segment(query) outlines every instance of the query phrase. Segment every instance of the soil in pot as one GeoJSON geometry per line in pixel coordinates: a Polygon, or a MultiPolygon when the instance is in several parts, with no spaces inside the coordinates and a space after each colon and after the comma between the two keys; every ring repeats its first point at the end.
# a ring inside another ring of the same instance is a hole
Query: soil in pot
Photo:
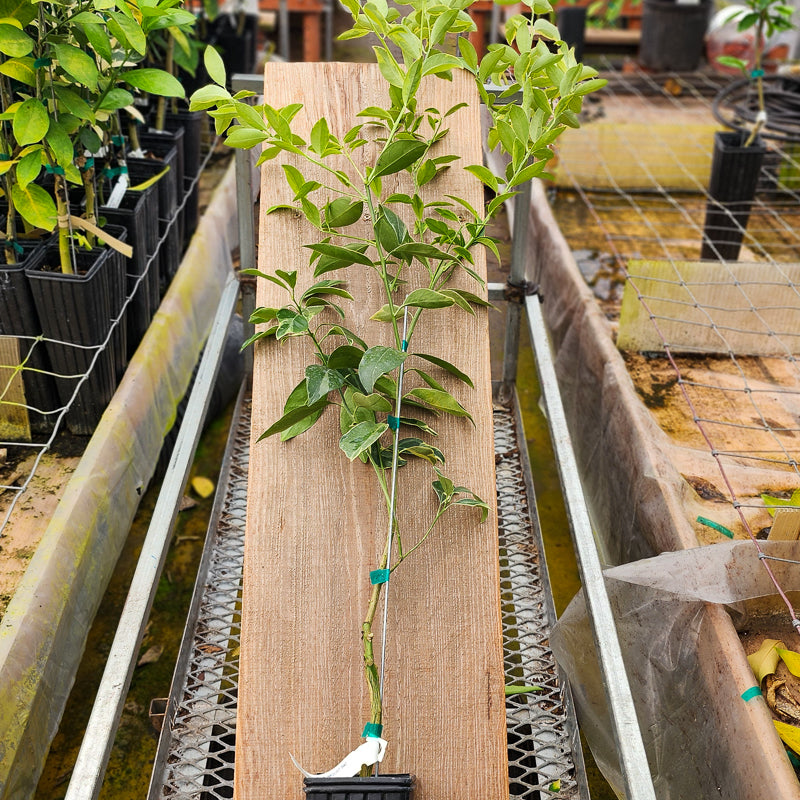
{"type": "Polygon", "coordinates": [[[328,778],[310,777],[304,779],[304,790],[307,798],[315,800],[408,800],[412,797],[414,785],[414,777],[408,773],[397,775],[381,775],[364,778],[328,778]]]}
{"type": "Polygon", "coordinates": [[[22,253],[17,253],[17,264],[6,264],[5,249],[0,249],[0,335],[18,337],[18,343],[20,360],[26,363],[22,374],[26,405],[31,407],[27,413],[29,426],[32,432],[46,434],[52,429],[54,420],[51,414],[59,405],[56,387],[51,373],[51,366],[44,344],[31,338],[41,335],[42,330],[25,270],[37,257],[44,244],[39,242],[19,242],[22,253]]]}
{"type": "Polygon", "coordinates": [[[658,71],[693,71],[699,66],[703,51],[705,34],[707,29],[712,5],[708,0],[692,4],[675,2],[675,0],[644,0],[639,55],[639,63],[645,68],[658,71]]]}
{"type": "Polygon", "coordinates": [[[116,389],[116,370],[110,345],[97,352],[108,336],[112,318],[111,286],[114,282],[108,268],[109,250],[75,251],[76,274],[62,274],[58,268],[59,256],[57,244],[51,244],[39,250],[36,257],[26,269],[34,302],[45,337],[53,340],[45,343],[53,370],[58,376],[55,381],[61,406],[72,403],[66,417],[67,426],[74,435],[91,435],[116,389]],[[79,380],[88,373],[87,378],[76,392],[79,380]]]}
{"type": "Polygon", "coordinates": [[[715,132],[709,192],[710,198],[707,202],[701,255],[701,259],[715,259],[734,260],[738,259],[744,232],[747,226],[766,150],[762,141],[758,139],[749,147],[744,146],[747,136],[746,132],[715,132]]]}

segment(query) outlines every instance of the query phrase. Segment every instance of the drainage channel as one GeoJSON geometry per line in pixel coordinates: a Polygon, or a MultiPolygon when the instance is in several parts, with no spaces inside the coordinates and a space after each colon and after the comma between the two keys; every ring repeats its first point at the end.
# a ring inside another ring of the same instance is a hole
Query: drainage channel
{"type": "MultiPolygon", "coordinates": [[[[147,800],[201,797],[205,800],[232,799],[239,660],[241,592],[250,436],[250,397],[244,390],[240,396],[223,464],[218,493],[168,703],[147,800]]],[[[508,696],[506,705],[510,796],[539,799],[554,796],[567,800],[590,797],[570,692],[549,648],[549,636],[555,617],[522,427],[515,402],[513,408],[494,406],[494,427],[506,683],[540,686],[538,692],[508,696]]]]}

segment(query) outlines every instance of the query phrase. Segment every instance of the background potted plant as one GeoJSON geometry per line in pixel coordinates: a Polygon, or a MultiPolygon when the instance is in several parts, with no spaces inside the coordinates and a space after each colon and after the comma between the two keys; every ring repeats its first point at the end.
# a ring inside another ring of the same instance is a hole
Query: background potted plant
{"type": "MultiPolygon", "coordinates": [[[[415,334],[437,310],[454,307],[469,315],[488,305],[483,296],[483,280],[472,267],[474,249],[485,246],[497,251],[495,243],[486,233],[486,224],[521,183],[542,174],[552,153],[551,145],[565,127],[575,127],[583,96],[603,85],[594,71],[577,63],[563,42],[554,54],[547,44],[560,38],[550,21],[516,16],[506,23],[507,43],[492,45],[481,62],[467,38],[459,38],[460,56],[447,47],[448,37],[473,29],[463,3],[415,1],[405,17],[385,3],[345,0],[355,25],[342,38],[377,36],[376,56],[388,90],[388,105],[361,109],[348,132],[333,134],[325,117],[315,121],[307,142],[291,126],[300,106],[247,105],[247,92],[232,96],[226,88],[226,74],[219,55],[207,48],[204,64],[214,83],[200,89],[191,97],[191,109],[207,109],[231,147],[264,147],[259,163],[289,154],[282,167],[295,200],[268,208],[266,214],[301,214],[318,235],[306,244],[309,266],[303,271],[252,272],[279,288],[286,300],[281,307],[256,309],[251,320],[261,326],[247,344],[309,339],[314,356],[286,401],[282,415],[262,435],[289,439],[308,431],[325,413],[338,413],[341,429],[340,448],[347,459],[363,461],[386,505],[386,545],[370,576],[371,590],[361,629],[361,658],[370,702],[363,743],[330,772],[306,776],[307,793],[316,797],[340,796],[360,772],[359,791],[376,791],[375,797],[407,797],[413,782],[409,776],[369,776],[384,752],[381,679],[372,628],[387,581],[430,537],[441,517],[457,507],[475,508],[484,519],[488,510],[485,500],[446,477],[446,444],[435,438],[435,414],[453,415],[469,423],[471,414],[446,387],[456,382],[472,386],[472,379],[440,355],[417,351],[415,334]],[[463,165],[446,151],[449,125],[456,125],[463,104],[444,109],[417,107],[422,81],[450,77],[455,69],[469,72],[493,119],[488,141],[511,154],[506,174],[500,180],[481,164],[463,165]],[[417,542],[404,539],[394,498],[398,469],[413,458],[429,465],[436,509],[417,542]],[[343,275],[374,269],[384,289],[371,318],[384,323],[391,333],[378,343],[367,342],[365,330],[351,330],[345,308],[352,300],[343,275]],[[437,179],[445,170],[466,169],[495,194],[485,210],[473,208],[465,199],[436,193],[437,179]],[[377,143],[377,155],[363,170],[356,166],[358,153],[368,142],[377,143]],[[390,193],[383,189],[387,176],[401,176],[401,190],[390,193]],[[455,276],[472,278],[474,292],[452,284],[455,276]],[[505,88],[498,97],[486,89],[487,80],[505,88]],[[354,167],[347,172],[337,167],[343,158],[354,167]],[[397,59],[392,44],[403,54],[397,59]]],[[[536,0],[535,13],[550,13],[549,4],[536,0]]]]}
{"type": "Polygon", "coordinates": [[[794,9],[776,0],[748,0],[741,9],[731,14],[731,20],[739,20],[737,25],[739,32],[754,29],[754,65],[751,71],[744,60],[731,56],[718,56],[718,63],[741,70],[747,79],[754,81],[757,98],[757,111],[755,123],[750,131],[740,130],[715,133],[711,173],[709,183],[701,258],[734,260],[738,258],[744,233],[746,229],[760,174],[766,146],[758,134],[767,121],[764,85],[763,53],[766,40],[778,32],[791,29],[794,9]]]}
{"type": "MultiPolygon", "coordinates": [[[[97,225],[99,156],[118,132],[117,112],[124,108],[135,114],[133,89],[169,96],[183,96],[179,81],[163,70],[138,66],[147,53],[147,29],[170,24],[176,12],[170,3],[110,7],[104,3],[62,6],[15,0],[5,4],[0,39],[0,88],[3,98],[2,143],[6,209],[6,254],[12,252],[22,229],[45,235],[56,230],[55,242],[38,251],[25,270],[44,335],[56,341],[46,344],[55,371],[64,375],[79,375],[89,370],[94,360],[94,348],[103,344],[124,300],[126,266],[117,252],[130,256],[129,247],[97,225]],[[102,246],[108,242],[116,249],[113,255],[102,246]],[[56,359],[69,358],[63,366],[56,359]]],[[[74,399],[75,378],[58,379],[61,404],[75,401],[67,422],[74,433],[91,433],[113,391],[125,357],[123,327],[103,351],[79,394],[74,399]]]]}

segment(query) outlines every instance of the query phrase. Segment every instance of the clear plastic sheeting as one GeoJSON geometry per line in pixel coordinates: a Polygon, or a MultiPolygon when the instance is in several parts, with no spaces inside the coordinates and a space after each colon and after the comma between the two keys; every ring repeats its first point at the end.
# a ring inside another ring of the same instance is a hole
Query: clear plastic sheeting
{"type": "MultiPolygon", "coordinates": [[[[770,711],[760,694],[745,700],[756,682],[733,626],[741,628],[760,604],[755,600],[773,595],[774,588],[752,542],[736,541],[669,553],[605,571],[605,575],[627,671],[658,797],[663,800],[796,798],[800,798],[800,787],[772,724],[770,711]]],[[[556,657],[569,676],[581,726],[600,768],[621,798],[622,782],[582,592],[574,599],[553,630],[551,642],[556,657]]],[[[788,593],[800,590],[800,542],[760,542],[766,556],[790,559],[796,563],[769,561],[780,583],[788,593]]],[[[787,612],[785,637],[789,647],[798,646],[787,612]]]]}
{"type": "Polygon", "coordinates": [[[173,424],[178,403],[188,388],[194,367],[210,328],[222,289],[232,269],[231,252],[237,241],[234,165],[218,187],[164,300],[74,473],[0,625],[0,798],[19,800],[32,796],[51,740],[56,731],[85,643],[87,633],[126,537],[141,496],[154,471],[164,438],[173,424]]]}

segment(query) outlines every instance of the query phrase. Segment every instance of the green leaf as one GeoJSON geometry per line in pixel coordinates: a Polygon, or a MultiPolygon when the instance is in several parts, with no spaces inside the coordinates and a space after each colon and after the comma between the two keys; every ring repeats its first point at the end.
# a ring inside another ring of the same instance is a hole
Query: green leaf
{"type": "Polygon", "coordinates": [[[116,39],[122,44],[135,51],[141,55],[145,55],[147,48],[147,41],[146,36],[140,25],[131,17],[119,12],[109,11],[107,17],[107,23],[109,30],[116,39]]]}
{"type": "Polygon", "coordinates": [[[498,192],[498,182],[496,176],[487,168],[481,165],[473,165],[464,167],[464,170],[474,175],[493,191],[498,192]]]}
{"type": "Polygon", "coordinates": [[[78,47],[67,44],[54,44],[53,48],[59,65],[72,79],[93,91],[97,88],[99,73],[97,66],[93,58],[78,47]]]}
{"type": "Polygon", "coordinates": [[[3,74],[29,86],[36,86],[36,71],[33,66],[34,60],[32,57],[22,57],[9,60],[0,64],[0,74],[3,74]]]}
{"type": "Polygon", "coordinates": [[[330,139],[330,133],[327,121],[323,116],[314,124],[310,133],[310,144],[312,151],[319,155],[323,155],[330,139]]]}
{"type": "Polygon", "coordinates": [[[38,9],[37,5],[29,0],[0,0],[0,18],[6,18],[16,20],[23,28],[36,19],[38,13],[38,9]]]}
{"type": "Polygon", "coordinates": [[[359,378],[367,393],[371,393],[378,378],[393,371],[405,361],[408,354],[391,347],[378,345],[368,349],[363,355],[358,370],[359,378]]]}
{"type": "Polygon", "coordinates": [[[19,145],[31,144],[42,141],[50,126],[50,118],[44,105],[38,99],[30,98],[21,103],[14,115],[12,122],[14,137],[19,145]]]}
{"type": "Polygon", "coordinates": [[[316,277],[327,272],[347,267],[355,263],[367,266],[372,266],[372,260],[364,254],[367,246],[363,244],[341,246],[328,243],[318,243],[304,246],[322,256],[316,265],[314,275],[316,277]]]}
{"type": "Polygon", "coordinates": [[[41,187],[35,184],[31,184],[23,188],[18,184],[13,184],[12,189],[12,197],[15,207],[20,215],[25,220],[35,227],[50,231],[55,227],[57,214],[55,204],[49,193],[41,187]]]}
{"type": "MultiPolygon", "coordinates": [[[[58,99],[63,107],[71,114],[79,119],[93,123],[95,120],[95,116],[89,104],[74,90],[63,86],[55,86],[54,90],[58,99]]],[[[129,101],[120,108],[130,104],[134,99],[127,93],[129,101]]]]}
{"type": "MultiPolygon", "coordinates": [[[[328,330],[326,337],[331,336],[342,336],[350,345],[357,344],[364,352],[367,348],[367,344],[357,335],[355,333],[344,327],[339,325],[333,325],[328,330]]],[[[331,366],[339,366],[337,365],[331,364],[331,366]]]]}
{"type": "Polygon", "coordinates": [[[361,218],[363,211],[363,201],[352,201],[345,197],[340,197],[327,204],[325,208],[325,220],[328,227],[333,228],[337,228],[346,227],[355,223],[361,218]]]}
{"type": "Polygon", "coordinates": [[[451,363],[445,360],[433,355],[421,353],[413,353],[416,357],[421,358],[443,369],[447,372],[466,384],[474,389],[473,383],[467,374],[460,370],[451,363]]]}
{"type": "Polygon", "coordinates": [[[401,306],[394,306],[394,315],[388,304],[385,304],[369,318],[372,320],[383,322],[391,322],[393,318],[397,319],[403,316],[403,311],[401,306]]]}
{"type": "Polygon", "coordinates": [[[142,68],[133,70],[123,73],[122,78],[128,84],[143,91],[160,96],[181,98],[185,96],[184,88],[176,78],[164,70],[152,68],[142,68]]]}
{"type": "Polygon", "coordinates": [[[385,206],[381,206],[378,218],[375,225],[374,231],[377,242],[385,253],[392,253],[398,246],[408,240],[409,236],[407,228],[402,219],[394,212],[385,206]]]}
{"type": "Polygon", "coordinates": [[[373,47],[379,67],[381,73],[390,86],[395,86],[399,88],[403,87],[404,76],[402,71],[396,61],[388,51],[381,47],[373,47]]]}
{"type": "Polygon", "coordinates": [[[258,441],[280,432],[288,430],[299,423],[314,415],[318,415],[329,405],[328,400],[324,398],[311,405],[297,407],[286,413],[278,420],[259,436],[258,441]]]}
{"type": "Polygon", "coordinates": [[[466,417],[472,421],[471,416],[461,404],[457,402],[453,396],[447,392],[425,387],[413,389],[406,395],[420,400],[434,409],[440,411],[459,417],[466,417]]]}
{"type": "Polygon", "coordinates": [[[20,159],[16,167],[16,180],[19,185],[24,188],[38,177],[41,171],[42,165],[42,150],[39,148],[27,154],[20,159]]]}
{"type": "Polygon", "coordinates": [[[437,291],[429,289],[418,289],[411,292],[406,298],[401,307],[411,307],[432,309],[452,306],[454,303],[453,299],[437,291]]]}
{"type": "Polygon", "coordinates": [[[45,137],[45,140],[56,161],[60,166],[65,167],[73,163],[74,155],[74,150],[70,138],[61,126],[53,120],[51,120],[50,127],[45,137]]]}
{"type": "Polygon", "coordinates": [[[454,501],[453,505],[467,506],[479,508],[481,510],[480,523],[483,523],[487,519],[489,508],[487,503],[476,496],[466,497],[460,498],[454,501]]]}
{"type": "Polygon", "coordinates": [[[409,260],[413,258],[423,259],[428,258],[436,260],[449,260],[454,261],[459,260],[453,255],[437,248],[432,245],[420,242],[408,242],[398,246],[392,254],[404,259],[409,260]]]}
{"type": "MultiPolygon", "coordinates": [[[[111,63],[113,59],[113,55],[110,38],[104,28],[101,24],[83,24],[81,27],[89,43],[96,53],[107,63],[111,63]]],[[[98,17],[98,23],[100,22],[98,17]]]]}
{"type": "Polygon", "coordinates": [[[427,433],[432,436],[438,436],[438,433],[425,422],[415,418],[400,416],[400,424],[417,428],[423,432],[427,433]]]}
{"type": "Polygon", "coordinates": [[[291,309],[284,308],[279,310],[276,316],[278,320],[278,327],[275,335],[278,340],[290,336],[302,335],[307,332],[309,327],[307,318],[291,309]]]}
{"type": "Polygon", "coordinates": [[[352,461],[371,447],[389,428],[388,424],[363,421],[350,428],[340,439],[340,447],[347,457],[352,461]]]}
{"type": "Polygon", "coordinates": [[[268,138],[268,134],[261,131],[238,125],[230,129],[225,141],[229,147],[248,149],[263,142],[268,138]]]}
{"type": "MultiPolygon", "coordinates": [[[[314,412],[306,416],[298,422],[282,431],[280,437],[281,441],[287,441],[310,429],[318,420],[324,412],[325,405],[314,412]]],[[[283,410],[285,415],[292,411],[309,405],[306,387],[306,382],[304,378],[295,388],[288,397],[283,410]]]]}
{"type": "Polygon", "coordinates": [[[354,392],[352,396],[353,401],[357,406],[368,409],[371,411],[380,413],[382,412],[391,413],[392,409],[392,405],[389,400],[380,394],[374,393],[368,395],[358,392],[354,392]]]}
{"type": "Polygon", "coordinates": [[[13,25],[2,23],[0,26],[0,52],[11,57],[20,57],[25,56],[31,53],[34,47],[34,40],[23,31],[13,25]]]}
{"type": "Polygon", "coordinates": [[[370,181],[383,176],[396,173],[406,168],[418,160],[425,152],[428,146],[426,142],[410,139],[400,139],[388,144],[379,155],[374,168],[370,176],[370,181]]]}
{"type": "Polygon", "coordinates": [[[329,392],[337,390],[343,386],[345,382],[345,375],[334,369],[329,369],[319,365],[311,365],[306,368],[306,384],[309,402],[313,403],[322,398],[327,396],[329,392]]]}
{"type": "Polygon", "coordinates": [[[205,47],[203,58],[205,67],[210,78],[218,85],[224,87],[226,84],[227,78],[225,66],[222,58],[214,47],[209,45],[205,47]]]}
{"type": "Polygon", "coordinates": [[[105,96],[100,104],[99,108],[104,110],[113,111],[125,108],[133,104],[134,98],[130,92],[121,88],[112,88],[105,96]]]}
{"type": "Polygon", "coordinates": [[[357,369],[364,351],[363,349],[350,345],[342,345],[331,352],[326,361],[326,365],[332,369],[357,369]]]}

